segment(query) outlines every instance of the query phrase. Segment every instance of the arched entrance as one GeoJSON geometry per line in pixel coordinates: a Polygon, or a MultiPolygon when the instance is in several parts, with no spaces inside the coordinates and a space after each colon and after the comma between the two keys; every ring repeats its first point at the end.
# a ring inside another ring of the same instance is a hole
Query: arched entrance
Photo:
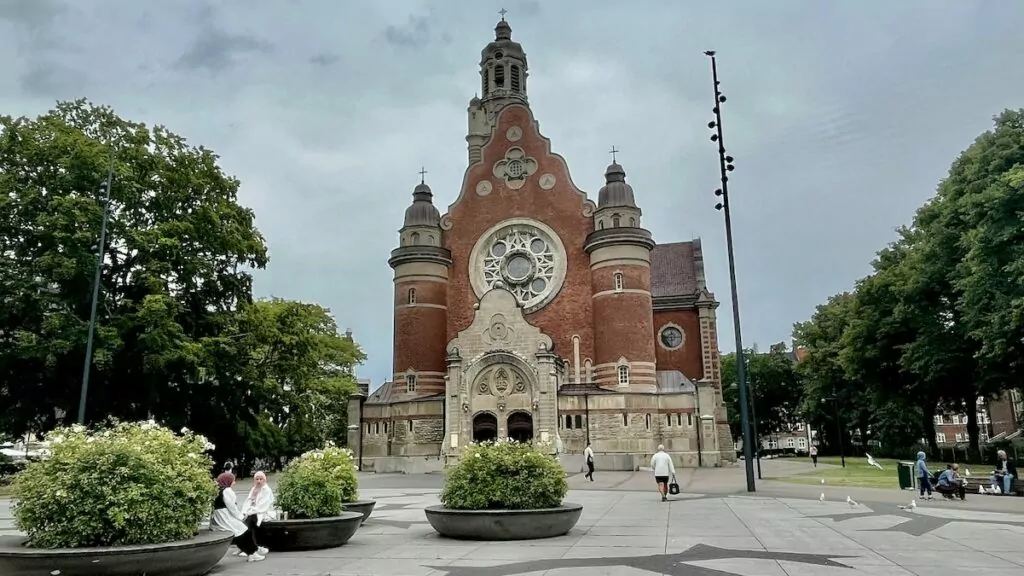
{"type": "Polygon", "coordinates": [[[513,412],[508,416],[507,425],[509,438],[519,442],[532,442],[533,438],[533,423],[531,414],[524,412],[513,412]]]}
{"type": "Polygon", "coordinates": [[[492,441],[497,438],[498,428],[498,422],[496,416],[490,413],[483,412],[476,415],[473,419],[473,441],[479,443],[479,442],[492,441]]]}

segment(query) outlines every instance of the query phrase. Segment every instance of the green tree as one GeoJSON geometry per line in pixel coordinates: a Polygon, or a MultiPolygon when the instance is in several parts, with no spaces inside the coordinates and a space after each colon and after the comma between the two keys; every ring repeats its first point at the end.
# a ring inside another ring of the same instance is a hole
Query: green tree
{"type": "MultiPolygon", "coordinates": [[[[762,437],[789,429],[798,422],[804,389],[794,364],[794,359],[787,350],[783,342],[772,346],[768,353],[760,353],[753,349],[745,351],[747,381],[752,403],[757,420],[757,431],[762,437]]],[[[736,439],[742,435],[738,389],[730,384],[738,381],[736,353],[723,354],[721,371],[724,384],[723,395],[729,414],[731,431],[736,439]]]]}
{"type": "Polygon", "coordinates": [[[109,153],[115,151],[107,242],[102,256],[103,266],[87,420],[108,416],[137,419],[153,416],[166,420],[191,420],[186,415],[195,398],[215,398],[229,416],[238,394],[211,387],[203,372],[211,369],[207,339],[216,338],[231,320],[235,308],[251,301],[251,269],[267,265],[266,243],[253,225],[253,213],[237,203],[238,180],[223,174],[212,151],[191,145],[162,126],[151,127],[121,119],[111,109],[80,101],[59,103],[55,109],[35,119],[0,116],[0,368],[3,428],[12,434],[49,429],[61,415],[76,415],[103,203],[98,191],[106,177],[109,153]]]}

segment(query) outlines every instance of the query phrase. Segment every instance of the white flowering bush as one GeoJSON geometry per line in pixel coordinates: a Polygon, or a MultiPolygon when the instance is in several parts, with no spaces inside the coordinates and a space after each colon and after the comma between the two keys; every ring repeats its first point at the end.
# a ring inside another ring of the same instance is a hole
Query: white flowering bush
{"type": "Polygon", "coordinates": [[[15,525],[28,535],[28,545],[41,548],[75,548],[162,543],[188,539],[197,535],[200,521],[208,517],[218,488],[208,472],[213,462],[205,452],[214,448],[205,438],[184,429],[178,434],[151,422],[115,423],[110,428],[92,431],[78,425],[54,430],[47,436],[51,453],[48,458],[29,464],[16,478],[13,485],[13,509],[15,525]]]}
{"type": "Polygon", "coordinates": [[[357,500],[358,480],[351,450],[330,445],[323,449],[307,452],[289,463],[282,473],[278,483],[277,502],[282,511],[286,512],[289,518],[308,519],[337,516],[341,513],[343,503],[357,500]]]}
{"type": "Polygon", "coordinates": [[[463,451],[457,465],[448,471],[440,500],[446,508],[462,510],[520,510],[558,507],[569,490],[565,474],[557,459],[530,444],[511,441],[499,441],[470,445],[463,451]]]}

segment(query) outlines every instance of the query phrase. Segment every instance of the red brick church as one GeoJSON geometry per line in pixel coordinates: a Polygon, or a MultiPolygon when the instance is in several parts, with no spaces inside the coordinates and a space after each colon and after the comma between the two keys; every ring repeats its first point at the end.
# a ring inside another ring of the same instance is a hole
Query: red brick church
{"type": "Polygon", "coordinates": [[[419,470],[446,465],[472,442],[506,437],[539,443],[551,451],[580,452],[590,440],[602,468],[634,469],[662,443],[682,466],[717,465],[735,459],[721,391],[715,297],[706,284],[700,240],[658,244],[642,223],[643,190],[633,191],[620,164],[609,164],[595,202],[573,183],[566,161],[542,134],[528,103],[528,58],[504,18],[495,27],[495,38],[482,49],[480,64],[481,93],[468,106],[468,166],[460,189],[442,216],[425,181],[416,186],[388,264],[394,269],[394,357],[392,381],[350,403],[350,422],[362,422],[350,432],[350,446],[362,452],[365,467],[385,471],[419,470]]]}

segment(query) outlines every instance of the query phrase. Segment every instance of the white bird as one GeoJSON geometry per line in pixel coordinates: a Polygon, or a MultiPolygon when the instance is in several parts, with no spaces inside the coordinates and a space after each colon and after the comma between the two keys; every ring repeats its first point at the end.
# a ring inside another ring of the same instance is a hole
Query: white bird
{"type": "Polygon", "coordinates": [[[823,477],[820,481],[821,484],[824,485],[826,483],[824,478],[823,477]]]}
{"type": "Polygon", "coordinates": [[[825,501],[825,494],[823,493],[822,492],[819,498],[819,502],[824,503],[825,501]]]}
{"type": "Polygon", "coordinates": [[[849,496],[847,496],[847,502],[850,506],[851,507],[855,507],[859,504],[855,501],[849,496]]]}
{"type": "Polygon", "coordinates": [[[912,500],[909,505],[902,505],[898,506],[899,509],[907,511],[915,511],[913,510],[917,507],[916,502],[916,500],[912,500]]]}
{"type": "Polygon", "coordinates": [[[870,454],[866,454],[867,460],[869,465],[877,468],[880,470],[884,470],[884,469],[870,454]]]}
{"type": "Polygon", "coordinates": [[[980,485],[979,485],[978,489],[978,493],[981,494],[985,494],[986,492],[984,487],[980,485]]]}
{"type": "Polygon", "coordinates": [[[969,468],[966,468],[965,471],[966,476],[969,477],[971,476],[971,472],[969,468]]]}

